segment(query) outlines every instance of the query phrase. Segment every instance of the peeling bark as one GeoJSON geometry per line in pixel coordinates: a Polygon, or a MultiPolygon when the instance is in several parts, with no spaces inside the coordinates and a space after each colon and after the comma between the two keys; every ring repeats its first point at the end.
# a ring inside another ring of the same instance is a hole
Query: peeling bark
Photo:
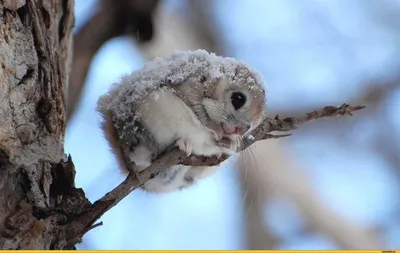
{"type": "Polygon", "coordinates": [[[65,224],[83,209],[90,205],[81,190],[74,188],[75,170],[70,157],[65,157],[63,148],[66,123],[65,103],[71,55],[73,18],[73,0],[0,0],[0,245],[2,249],[66,249],[68,239],[62,225],[65,224]]]}

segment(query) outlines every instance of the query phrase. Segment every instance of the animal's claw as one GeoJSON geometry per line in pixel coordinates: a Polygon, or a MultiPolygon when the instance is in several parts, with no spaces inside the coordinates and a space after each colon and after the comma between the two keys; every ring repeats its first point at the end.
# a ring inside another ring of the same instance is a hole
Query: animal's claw
{"type": "Polygon", "coordinates": [[[177,146],[178,144],[179,149],[185,152],[187,156],[190,156],[192,153],[192,143],[187,139],[182,138],[177,141],[177,146]]]}

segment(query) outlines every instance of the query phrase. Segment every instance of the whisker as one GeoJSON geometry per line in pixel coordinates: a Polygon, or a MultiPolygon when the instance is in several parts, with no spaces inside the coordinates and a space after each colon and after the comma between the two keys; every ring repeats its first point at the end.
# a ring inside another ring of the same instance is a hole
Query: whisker
{"type": "Polygon", "coordinates": [[[227,113],[225,109],[224,110],[223,106],[219,105],[212,105],[212,108],[216,110],[220,113],[220,115],[225,121],[229,121],[229,117],[230,117],[229,113],[227,113]]]}
{"type": "Polygon", "coordinates": [[[246,135],[240,135],[242,136],[237,136],[235,141],[238,143],[238,147],[241,149],[242,149],[247,146],[249,146],[250,143],[248,142],[250,141],[246,135]]]}
{"type": "MultiPolygon", "coordinates": [[[[259,165],[256,161],[256,157],[257,153],[255,148],[253,147],[255,146],[251,146],[247,149],[247,153],[249,157],[249,160],[251,160],[253,165],[254,171],[255,169],[254,173],[257,179],[258,178],[261,176],[260,170],[261,168],[259,165]]],[[[262,203],[261,194],[261,184],[257,184],[255,185],[256,189],[256,196],[258,200],[258,201],[262,203]]]]}
{"type": "MultiPolygon", "coordinates": [[[[208,116],[203,104],[199,103],[192,105],[192,109],[196,110],[197,113],[204,118],[208,117],[210,116],[208,116]],[[200,112],[201,110],[201,114],[200,112]]],[[[213,109],[217,111],[220,115],[220,116],[223,120],[228,121],[227,117],[228,115],[228,114],[221,106],[211,105],[213,109]]]]}
{"type": "MultiPolygon", "coordinates": [[[[253,192],[253,190],[250,190],[251,186],[249,187],[248,187],[251,182],[249,183],[246,175],[248,175],[249,171],[249,170],[253,170],[258,168],[255,166],[254,160],[248,150],[246,150],[241,153],[242,164],[241,165],[242,170],[245,170],[245,176],[244,183],[243,187],[247,187],[243,189],[246,193],[243,197],[245,203],[250,203],[247,206],[245,217],[247,219],[254,202],[254,195],[250,194],[251,195],[247,194],[250,192],[248,191],[253,192]]],[[[259,193],[257,190],[255,194],[258,200],[259,197],[259,193]]],[[[254,174],[254,171],[252,171],[252,177],[256,176],[258,176],[254,174]]]]}
{"type": "Polygon", "coordinates": [[[236,120],[232,114],[230,114],[230,120],[233,124],[234,122],[235,124],[236,120]]]}

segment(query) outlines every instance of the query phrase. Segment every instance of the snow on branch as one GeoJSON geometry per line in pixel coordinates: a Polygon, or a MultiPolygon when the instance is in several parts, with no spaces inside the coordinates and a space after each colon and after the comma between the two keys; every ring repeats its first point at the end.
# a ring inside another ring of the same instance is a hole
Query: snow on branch
{"type": "MultiPolygon", "coordinates": [[[[93,225],[96,220],[118,203],[129,194],[136,189],[141,187],[144,183],[153,178],[164,168],[179,164],[194,166],[212,166],[220,164],[228,158],[226,155],[218,158],[214,157],[208,157],[186,156],[186,154],[175,147],[171,147],[152,162],[152,165],[139,173],[130,173],[123,182],[92,205],[89,210],[69,224],[67,230],[69,234],[69,238],[79,239],[89,230],[102,224],[100,223],[93,225]]],[[[242,151],[257,141],[269,139],[286,137],[292,134],[273,135],[271,132],[276,131],[285,132],[293,130],[302,124],[321,118],[337,116],[352,116],[353,112],[363,109],[365,106],[351,106],[347,104],[343,104],[337,107],[333,106],[327,106],[298,117],[282,117],[278,115],[274,117],[267,117],[251,134],[252,137],[245,142],[240,148],[242,151]]],[[[127,166],[130,166],[130,171],[135,171],[131,163],[127,163],[127,166]]]]}

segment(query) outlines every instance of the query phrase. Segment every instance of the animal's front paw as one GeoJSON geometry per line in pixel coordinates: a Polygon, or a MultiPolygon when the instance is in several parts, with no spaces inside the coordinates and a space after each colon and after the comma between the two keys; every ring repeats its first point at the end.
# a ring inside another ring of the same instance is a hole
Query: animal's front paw
{"type": "Polygon", "coordinates": [[[216,142],[217,146],[221,148],[228,149],[230,149],[232,144],[232,141],[230,139],[226,138],[222,138],[222,139],[216,142]]]}
{"type": "Polygon", "coordinates": [[[191,141],[187,140],[189,139],[181,138],[183,139],[178,139],[176,143],[180,150],[184,151],[188,157],[189,156],[193,153],[192,152],[193,146],[191,142],[191,141]]]}
{"type": "Polygon", "coordinates": [[[238,146],[237,142],[228,138],[223,138],[216,143],[218,147],[220,147],[223,151],[224,152],[228,154],[232,154],[237,152],[238,146]]]}
{"type": "Polygon", "coordinates": [[[214,130],[209,130],[211,131],[213,135],[215,140],[220,141],[224,136],[224,132],[222,130],[216,129],[212,129],[214,130]]]}
{"type": "Polygon", "coordinates": [[[214,139],[218,141],[222,139],[224,134],[224,132],[220,124],[217,124],[213,122],[208,122],[206,123],[206,127],[213,135],[214,139]]]}

